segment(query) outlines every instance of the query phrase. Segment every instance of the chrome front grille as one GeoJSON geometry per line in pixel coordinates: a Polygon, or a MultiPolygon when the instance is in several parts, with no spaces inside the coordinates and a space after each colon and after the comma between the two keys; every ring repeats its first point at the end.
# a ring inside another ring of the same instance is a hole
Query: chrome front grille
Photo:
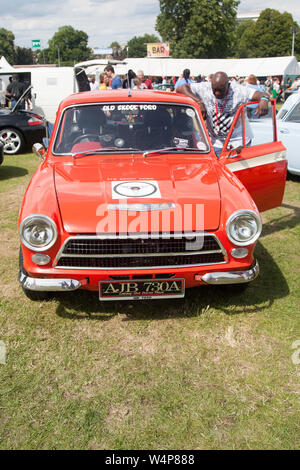
{"type": "Polygon", "coordinates": [[[226,261],[226,253],[219,241],[213,234],[200,233],[182,236],[174,234],[166,236],[158,234],[156,238],[140,234],[133,237],[113,236],[104,238],[95,236],[77,236],[67,239],[60,251],[54,264],[56,268],[99,269],[139,269],[190,266],[206,264],[222,263],[226,261]]]}
{"type": "MultiPolygon", "coordinates": [[[[123,238],[107,239],[91,239],[87,238],[73,239],[69,240],[63,251],[63,254],[97,255],[152,254],[175,253],[187,252],[191,253],[194,243],[196,250],[201,244],[196,242],[201,238],[194,237],[192,238],[182,237],[180,238],[159,238],[155,239],[151,238],[121,239],[123,238]]],[[[210,236],[204,236],[203,242],[200,250],[209,251],[221,250],[215,238],[210,236]]]]}

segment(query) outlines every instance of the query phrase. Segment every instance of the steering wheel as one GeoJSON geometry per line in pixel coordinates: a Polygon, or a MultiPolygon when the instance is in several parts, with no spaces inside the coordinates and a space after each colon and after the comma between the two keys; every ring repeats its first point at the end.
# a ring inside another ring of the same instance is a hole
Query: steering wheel
{"type": "Polygon", "coordinates": [[[78,143],[84,141],[84,140],[88,142],[94,142],[92,141],[99,142],[100,144],[100,140],[98,135],[96,134],[84,134],[75,138],[75,139],[72,144],[73,146],[78,143]]]}

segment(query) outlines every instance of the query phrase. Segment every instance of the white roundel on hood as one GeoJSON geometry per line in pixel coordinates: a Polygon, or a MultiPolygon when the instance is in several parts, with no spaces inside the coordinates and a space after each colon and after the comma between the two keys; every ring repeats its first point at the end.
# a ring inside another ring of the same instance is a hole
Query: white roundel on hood
{"type": "Polygon", "coordinates": [[[112,199],[117,199],[140,198],[161,198],[161,195],[158,183],[157,181],[135,181],[112,181],[112,199]]]}

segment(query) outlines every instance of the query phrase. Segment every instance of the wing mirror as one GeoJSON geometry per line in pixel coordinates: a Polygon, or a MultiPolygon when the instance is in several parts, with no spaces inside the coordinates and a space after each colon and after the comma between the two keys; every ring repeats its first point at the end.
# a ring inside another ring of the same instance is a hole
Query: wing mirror
{"type": "Polygon", "coordinates": [[[236,148],[230,148],[228,155],[227,154],[226,158],[235,158],[239,156],[241,154],[242,150],[242,148],[244,147],[240,146],[236,148]]]}
{"type": "Polygon", "coordinates": [[[32,148],[32,152],[43,160],[44,160],[45,156],[46,150],[43,145],[39,143],[35,143],[32,148]]]}

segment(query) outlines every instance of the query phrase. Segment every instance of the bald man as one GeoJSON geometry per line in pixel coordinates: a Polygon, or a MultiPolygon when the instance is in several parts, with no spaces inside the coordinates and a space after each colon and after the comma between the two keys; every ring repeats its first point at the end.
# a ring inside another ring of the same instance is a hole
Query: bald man
{"type": "MultiPolygon", "coordinates": [[[[199,105],[204,119],[206,119],[206,124],[216,155],[219,156],[222,149],[238,107],[242,104],[251,101],[260,101],[257,108],[256,113],[257,117],[268,114],[268,104],[269,98],[267,94],[238,84],[237,82],[230,82],[226,73],[222,72],[218,72],[213,75],[211,82],[206,82],[187,84],[183,84],[176,89],[177,93],[182,93],[194,99],[199,105]]],[[[239,122],[235,127],[229,143],[234,149],[242,145],[242,122],[239,122]]],[[[247,118],[245,114],[245,124],[246,144],[250,145],[253,135],[247,118]]]]}

